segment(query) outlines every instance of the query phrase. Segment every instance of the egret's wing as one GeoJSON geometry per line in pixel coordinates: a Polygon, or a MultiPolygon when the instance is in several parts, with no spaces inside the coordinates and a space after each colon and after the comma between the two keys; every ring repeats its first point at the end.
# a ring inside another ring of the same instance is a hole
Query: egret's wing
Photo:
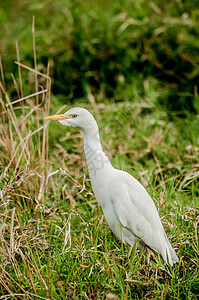
{"type": "Polygon", "coordinates": [[[154,203],[151,198],[147,192],[144,188],[137,180],[127,173],[122,171],[117,171],[117,178],[114,183],[114,187],[111,188],[112,194],[111,198],[115,212],[122,226],[128,229],[136,236],[140,239],[147,245],[153,249],[159,251],[162,247],[162,243],[165,243],[164,232],[157,210],[154,203]]]}

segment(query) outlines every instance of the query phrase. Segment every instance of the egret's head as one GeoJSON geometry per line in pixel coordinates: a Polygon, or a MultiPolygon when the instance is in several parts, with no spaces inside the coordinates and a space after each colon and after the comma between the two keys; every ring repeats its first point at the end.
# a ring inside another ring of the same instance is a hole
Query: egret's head
{"type": "Polygon", "coordinates": [[[83,108],[77,107],[76,107],[69,110],[65,113],[63,114],[50,116],[45,118],[45,120],[58,120],[62,125],[67,126],[74,127],[78,128],[84,132],[96,130],[96,125],[97,125],[95,120],[90,112],[83,108]]]}

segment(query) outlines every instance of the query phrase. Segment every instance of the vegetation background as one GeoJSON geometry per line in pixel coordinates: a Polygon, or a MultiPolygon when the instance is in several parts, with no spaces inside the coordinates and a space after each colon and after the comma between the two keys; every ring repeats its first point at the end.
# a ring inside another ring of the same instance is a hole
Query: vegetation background
{"type": "Polygon", "coordinates": [[[199,97],[198,93],[199,71],[199,9],[197,0],[112,1],[47,0],[21,1],[8,0],[0,2],[0,49],[1,53],[0,68],[0,200],[0,299],[195,299],[199,297],[198,197],[199,193],[199,97]],[[155,201],[168,236],[180,259],[180,263],[171,268],[151,258],[149,262],[144,254],[128,248],[124,249],[108,227],[92,193],[83,152],[82,134],[75,130],[69,130],[56,123],[43,122],[43,117],[78,105],[87,108],[94,114],[98,122],[105,151],[115,167],[124,169],[141,181],[155,201]]]}

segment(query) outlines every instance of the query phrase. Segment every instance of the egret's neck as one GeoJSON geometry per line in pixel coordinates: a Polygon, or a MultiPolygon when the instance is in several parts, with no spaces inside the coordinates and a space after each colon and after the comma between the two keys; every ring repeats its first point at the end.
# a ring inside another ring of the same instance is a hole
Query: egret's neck
{"type": "Polygon", "coordinates": [[[98,128],[97,130],[88,132],[84,132],[84,149],[86,157],[87,164],[91,181],[93,176],[95,176],[99,175],[99,173],[103,172],[105,168],[109,165],[111,165],[111,164],[108,158],[105,154],[102,149],[102,145],[101,145],[99,133],[98,128]]]}

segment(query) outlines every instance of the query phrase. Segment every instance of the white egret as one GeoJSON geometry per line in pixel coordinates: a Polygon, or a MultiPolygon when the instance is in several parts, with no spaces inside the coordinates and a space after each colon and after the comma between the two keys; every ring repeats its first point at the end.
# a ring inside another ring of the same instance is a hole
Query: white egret
{"type": "Polygon", "coordinates": [[[147,248],[152,249],[155,253],[160,255],[164,262],[173,265],[173,263],[178,262],[178,258],[167,237],[161,222],[156,206],[146,190],[137,180],[128,173],[114,168],[105,153],[103,152],[100,140],[98,126],[92,114],[83,108],[75,107],[60,115],[48,116],[45,120],[58,120],[62,125],[79,128],[83,132],[84,138],[84,149],[86,157],[88,169],[92,187],[97,200],[103,211],[108,224],[117,237],[125,244],[133,245],[137,241],[138,245],[138,249],[143,249],[147,248]]]}

